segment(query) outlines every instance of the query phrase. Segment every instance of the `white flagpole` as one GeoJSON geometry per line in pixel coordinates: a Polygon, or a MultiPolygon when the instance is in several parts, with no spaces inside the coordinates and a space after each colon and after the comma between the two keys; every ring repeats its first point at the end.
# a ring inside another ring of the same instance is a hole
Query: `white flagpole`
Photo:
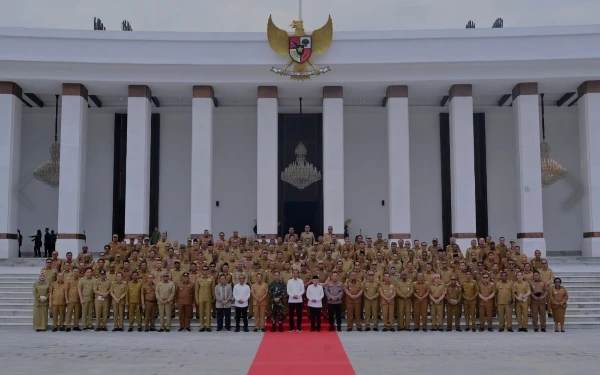
{"type": "Polygon", "coordinates": [[[302,0],[299,0],[299,21],[302,21],[302,0]]]}

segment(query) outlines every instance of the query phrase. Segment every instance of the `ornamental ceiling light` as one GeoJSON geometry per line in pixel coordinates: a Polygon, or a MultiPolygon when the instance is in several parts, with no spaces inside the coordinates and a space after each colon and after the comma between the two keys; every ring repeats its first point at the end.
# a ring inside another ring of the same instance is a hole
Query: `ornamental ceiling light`
{"type": "Polygon", "coordinates": [[[290,184],[300,190],[302,190],[321,179],[321,174],[314,165],[306,161],[307,150],[301,141],[295,149],[296,160],[289,165],[281,174],[281,180],[290,184]]]}
{"type": "Polygon", "coordinates": [[[50,148],[50,159],[39,167],[33,172],[33,177],[37,180],[53,188],[58,188],[59,184],[60,160],[60,145],[57,141],[58,119],[58,103],[59,95],[56,95],[56,106],[55,123],[54,142],[50,148]]]}
{"type": "Polygon", "coordinates": [[[542,136],[543,138],[540,146],[541,154],[541,169],[542,183],[543,187],[547,187],[566,177],[566,169],[560,164],[549,156],[549,146],[545,139],[545,129],[544,106],[544,94],[540,94],[542,111],[542,136]]]}

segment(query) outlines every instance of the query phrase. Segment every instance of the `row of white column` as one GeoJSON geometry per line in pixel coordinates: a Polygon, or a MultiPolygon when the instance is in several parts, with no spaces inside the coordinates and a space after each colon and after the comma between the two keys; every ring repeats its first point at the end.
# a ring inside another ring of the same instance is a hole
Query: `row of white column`
{"type": "MultiPolygon", "coordinates": [[[[67,251],[78,252],[85,239],[83,222],[84,210],[88,96],[87,89],[82,84],[63,84],[60,141],[61,146],[58,226],[59,240],[56,246],[62,257],[67,251]]],[[[517,152],[518,241],[525,253],[530,254],[537,249],[545,252],[543,229],[538,90],[536,83],[521,83],[513,89],[513,105],[517,152]]],[[[452,202],[452,232],[463,249],[476,233],[473,133],[473,103],[471,85],[454,85],[449,92],[452,202]]],[[[22,117],[21,88],[13,82],[0,82],[0,148],[0,258],[17,257],[17,229],[19,206],[18,197],[22,117]]],[[[127,156],[126,207],[125,230],[127,236],[147,235],[149,221],[150,142],[151,92],[147,86],[130,86],[128,101],[128,135],[127,156]]],[[[584,186],[582,247],[584,256],[600,256],[600,163],[600,152],[593,146],[600,143],[600,81],[586,81],[579,87],[578,94],[581,171],[584,186]]],[[[389,152],[389,236],[391,240],[411,239],[410,206],[410,152],[408,90],[407,86],[390,86],[387,91],[388,132],[389,152]]],[[[199,237],[205,228],[212,232],[212,184],[207,182],[212,180],[214,90],[209,86],[195,86],[193,90],[192,119],[191,221],[190,234],[199,237]]],[[[272,147],[278,140],[278,95],[276,87],[258,87],[257,111],[257,232],[273,238],[278,233],[278,179],[277,148],[272,147]]],[[[344,152],[343,87],[323,87],[323,168],[324,232],[330,224],[341,239],[344,223],[344,152]]]]}

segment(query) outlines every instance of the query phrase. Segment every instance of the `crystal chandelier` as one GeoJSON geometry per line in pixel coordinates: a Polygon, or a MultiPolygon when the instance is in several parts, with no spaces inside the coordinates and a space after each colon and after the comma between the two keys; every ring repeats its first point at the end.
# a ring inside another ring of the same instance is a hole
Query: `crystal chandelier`
{"type": "Polygon", "coordinates": [[[301,141],[295,149],[296,160],[289,165],[281,174],[281,180],[290,184],[300,190],[301,190],[318,181],[321,180],[321,173],[310,163],[306,161],[307,150],[301,141]]]}
{"type": "Polygon", "coordinates": [[[56,95],[56,104],[55,127],[54,143],[50,146],[50,159],[39,167],[33,172],[33,177],[39,181],[53,188],[57,188],[59,185],[60,157],[60,145],[57,141],[58,119],[58,101],[59,95],[56,95]]]}
{"type": "Polygon", "coordinates": [[[541,152],[541,166],[542,186],[547,187],[564,178],[566,174],[566,169],[561,164],[549,157],[549,146],[545,139],[545,131],[544,108],[544,94],[540,94],[542,111],[542,135],[543,139],[540,146],[541,152]]]}

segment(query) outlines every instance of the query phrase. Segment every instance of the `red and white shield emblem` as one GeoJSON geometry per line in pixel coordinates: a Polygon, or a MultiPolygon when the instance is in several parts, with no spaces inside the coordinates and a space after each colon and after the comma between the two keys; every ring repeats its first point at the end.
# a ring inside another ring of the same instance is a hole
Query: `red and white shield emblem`
{"type": "Polygon", "coordinates": [[[310,36],[293,36],[289,38],[289,54],[292,59],[297,63],[304,63],[310,58],[312,49],[312,41],[310,36]]]}

